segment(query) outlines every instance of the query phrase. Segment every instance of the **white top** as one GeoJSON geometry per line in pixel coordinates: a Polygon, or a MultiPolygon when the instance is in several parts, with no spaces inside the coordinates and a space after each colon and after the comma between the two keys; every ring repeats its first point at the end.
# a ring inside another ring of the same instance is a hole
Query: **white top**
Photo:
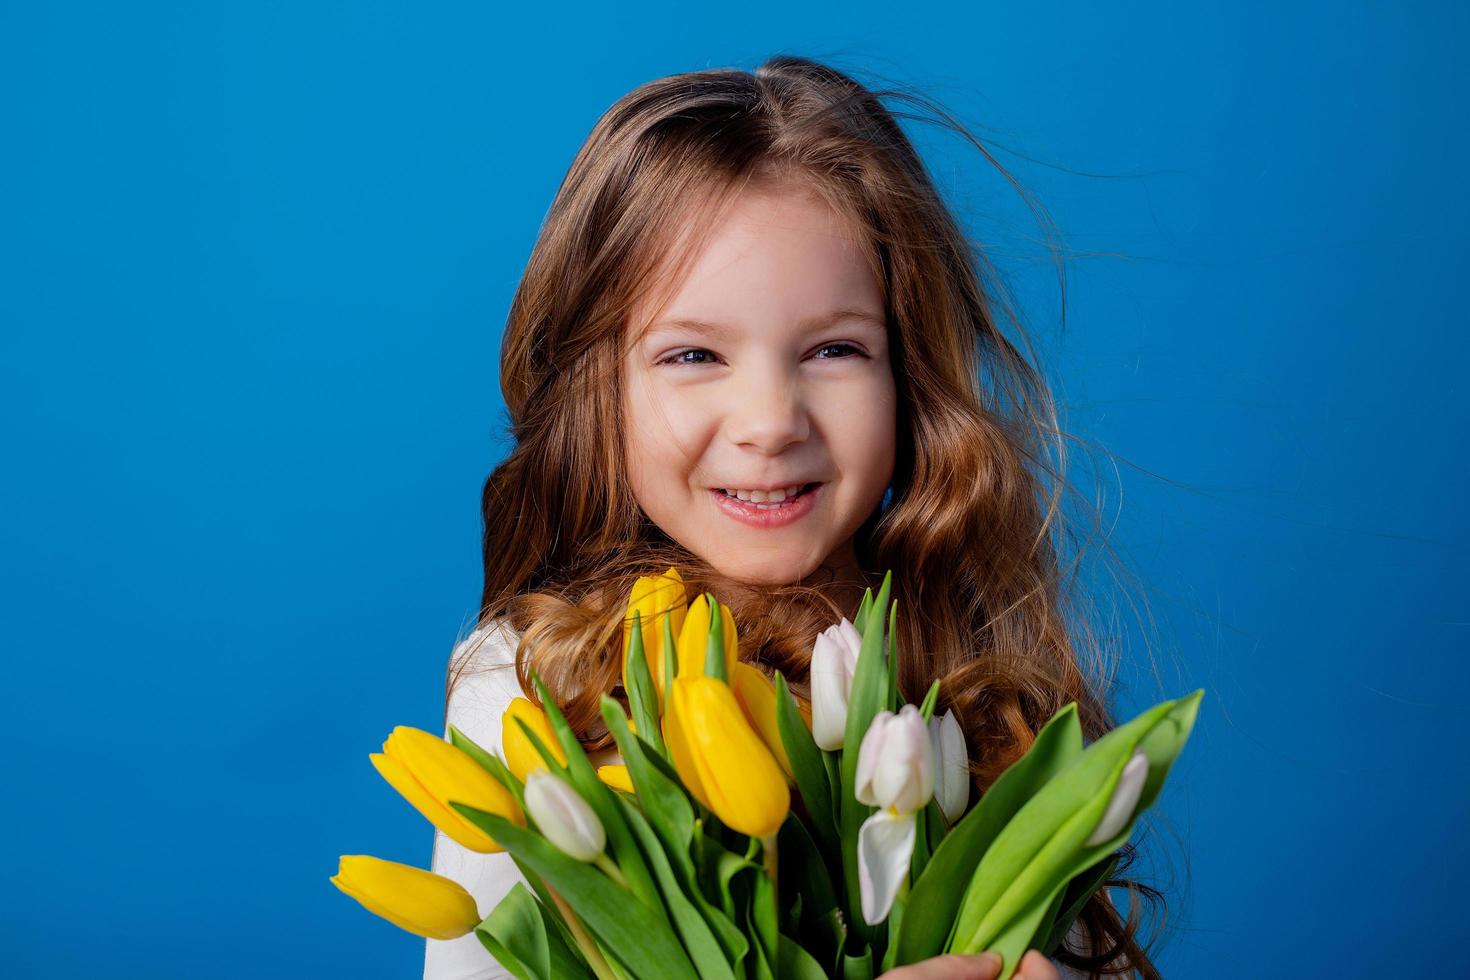
{"type": "MultiPolygon", "coordinates": [[[[449,701],[444,734],[447,738],[450,723],[482,747],[503,758],[501,737],[502,715],[515,697],[525,696],[517,681],[513,660],[518,635],[502,619],[492,625],[477,629],[455,647],[452,662],[458,665],[468,652],[470,659],[456,683],[449,701]]],[[[436,828],[431,870],[460,883],[475,899],[481,916],[487,916],[516,883],[526,881],[511,858],[506,852],[480,853],[467,849],[436,828]]],[[[502,980],[513,977],[493,957],[474,933],[452,940],[426,939],[424,980],[502,980]]],[[[621,761],[615,747],[592,754],[594,765],[615,764],[621,761]]],[[[1085,974],[1057,964],[1063,980],[1081,980],[1085,974]]],[[[1074,944],[1080,942],[1078,923],[1068,938],[1074,944]]]]}
{"type": "MultiPolygon", "coordinates": [[[[455,647],[451,663],[459,664],[467,654],[470,658],[450,695],[444,734],[447,739],[449,724],[453,725],[480,746],[502,758],[502,716],[514,698],[527,696],[517,682],[513,659],[518,636],[502,619],[493,624],[476,630],[455,647]]],[[[431,870],[460,883],[475,899],[481,916],[488,916],[512,887],[526,880],[507,852],[482,853],[470,850],[436,829],[431,870]]],[[[426,939],[424,980],[499,980],[513,976],[495,960],[474,932],[453,940],[426,939]]],[[[619,763],[621,759],[615,748],[591,754],[594,765],[619,763]]]]}

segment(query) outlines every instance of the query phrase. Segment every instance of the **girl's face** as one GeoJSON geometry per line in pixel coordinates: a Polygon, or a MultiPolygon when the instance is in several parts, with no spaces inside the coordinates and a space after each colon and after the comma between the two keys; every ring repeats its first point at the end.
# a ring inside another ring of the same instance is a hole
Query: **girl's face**
{"type": "Polygon", "coordinates": [[[626,451],[631,488],[642,511],[671,538],[736,580],[765,584],[789,583],[825,567],[843,581],[861,581],[852,537],[880,504],[892,477],[895,456],[896,392],[889,356],[881,286],[843,219],[818,197],[790,187],[746,191],[730,209],[670,301],[660,310],[634,308],[633,324],[651,323],[624,363],[626,451]],[[803,490],[794,500],[760,506],[727,495],[796,487],[803,490]]]}

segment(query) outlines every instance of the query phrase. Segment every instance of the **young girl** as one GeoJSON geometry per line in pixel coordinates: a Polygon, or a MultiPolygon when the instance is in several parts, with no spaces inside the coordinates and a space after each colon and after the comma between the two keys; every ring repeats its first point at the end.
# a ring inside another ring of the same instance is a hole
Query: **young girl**
{"type": "MultiPolygon", "coordinates": [[[[967,242],[881,97],[842,73],[807,59],[778,56],[754,71],[708,70],[657,79],[624,96],[600,119],[563,181],[514,298],[502,346],[501,383],[516,446],[483,487],[485,590],[477,629],[454,650],[446,720],[492,751],[500,748],[502,714],[537,669],[598,764],[617,760],[596,708],[601,693],[620,690],[623,614],[634,579],[677,567],[691,597],[710,590],[735,614],[741,658],[781,671],[803,695],[812,642],[892,569],[907,699],[917,701],[935,677],[942,679],[940,709],[953,708],[967,734],[977,793],[1026,751],[1039,728],[1066,703],[1077,700],[1085,736],[1094,740],[1112,726],[1097,680],[1085,678],[1068,618],[1069,596],[1051,534],[1059,525],[1057,475],[1045,462],[1056,419],[1041,372],[1000,331],[984,256],[967,242]]],[[[1033,950],[1020,963],[1026,979],[1157,971],[1103,892],[1087,906],[1054,962],[1033,950]]],[[[487,914],[520,877],[508,855],[472,853],[437,832],[432,869],[464,884],[487,914]]],[[[507,977],[473,935],[428,943],[425,980],[507,977]]],[[[995,976],[997,965],[979,957],[943,957],[890,972],[894,980],[995,976]]],[[[1107,884],[1150,895],[1150,888],[1116,877],[1107,884]]]]}

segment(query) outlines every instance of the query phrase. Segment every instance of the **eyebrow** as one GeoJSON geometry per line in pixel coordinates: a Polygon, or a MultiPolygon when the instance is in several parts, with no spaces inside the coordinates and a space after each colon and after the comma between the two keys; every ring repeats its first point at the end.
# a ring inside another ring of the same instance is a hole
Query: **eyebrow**
{"type": "MultiPolygon", "coordinates": [[[[797,325],[799,330],[806,332],[822,329],[846,320],[862,321],[881,328],[886,328],[886,322],[883,317],[866,310],[852,309],[839,309],[803,318],[797,325]]],[[[714,336],[733,329],[729,324],[690,318],[676,318],[660,321],[649,328],[646,334],[651,334],[681,329],[708,336],[714,336]]]]}

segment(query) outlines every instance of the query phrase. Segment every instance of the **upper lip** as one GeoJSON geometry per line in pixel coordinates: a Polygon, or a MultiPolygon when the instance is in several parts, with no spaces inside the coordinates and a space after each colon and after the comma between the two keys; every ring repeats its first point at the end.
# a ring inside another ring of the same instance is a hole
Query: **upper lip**
{"type": "Polygon", "coordinates": [[[733,489],[768,492],[780,489],[785,489],[793,487],[804,487],[809,484],[822,482],[810,480],[796,480],[782,483],[760,484],[738,484],[734,483],[717,486],[712,489],[733,489]]]}

